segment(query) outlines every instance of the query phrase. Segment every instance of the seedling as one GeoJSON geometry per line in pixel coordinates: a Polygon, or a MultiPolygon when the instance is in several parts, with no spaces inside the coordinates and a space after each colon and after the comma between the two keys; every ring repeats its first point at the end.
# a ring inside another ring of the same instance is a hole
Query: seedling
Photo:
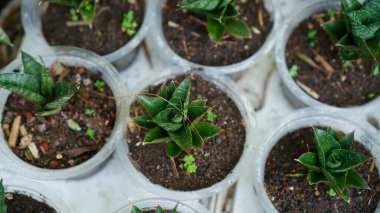
{"type": "Polygon", "coordinates": [[[85,115],[89,117],[93,116],[95,112],[95,111],[96,110],[92,109],[87,108],[85,111],[85,115]]]}
{"type": "Polygon", "coordinates": [[[375,66],[374,70],[373,71],[373,76],[378,76],[380,73],[380,67],[379,66],[375,66]]]}
{"type": "Polygon", "coordinates": [[[5,192],[3,184],[3,180],[0,180],[0,213],[6,213],[7,211],[7,207],[5,202],[6,196],[5,197],[5,192]]]}
{"type": "Polygon", "coordinates": [[[347,69],[348,68],[352,66],[352,63],[349,61],[344,61],[342,64],[343,68],[347,69]]]}
{"type": "Polygon", "coordinates": [[[98,80],[97,80],[94,85],[96,88],[100,90],[101,89],[106,85],[106,83],[102,81],[98,80]]]}
{"type": "Polygon", "coordinates": [[[95,133],[94,129],[90,128],[87,128],[85,135],[91,139],[95,141],[96,141],[95,133]]]}
{"type": "Polygon", "coordinates": [[[329,33],[336,44],[341,49],[340,54],[344,60],[351,60],[359,58],[366,58],[374,60],[378,64],[380,64],[380,13],[378,12],[380,8],[380,0],[365,1],[362,5],[358,0],[341,0],[341,18],[337,20],[331,21],[324,25],[325,30],[329,33]]]}
{"type": "Polygon", "coordinates": [[[13,46],[9,38],[3,29],[3,28],[0,27],[0,44],[4,44],[6,45],[13,46]]]}
{"type": "Polygon", "coordinates": [[[237,18],[238,14],[236,7],[236,0],[182,0],[181,4],[181,8],[186,9],[193,13],[203,16],[207,18],[207,28],[209,35],[214,42],[220,41],[224,34],[228,33],[241,38],[245,38],[250,37],[251,34],[247,24],[243,21],[237,18]]]}
{"type": "Polygon", "coordinates": [[[135,35],[136,31],[136,29],[138,26],[137,22],[136,21],[134,16],[134,12],[132,11],[128,11],[128,13],[125,13],[123,14],[122,27],[123,32],[126,32],[128,36],[132,36],[135,35]]]}
{"type": "Polygon", "coordinates": [[[313,184],[324,183],[337,193],[336,194],[347,202],[350,200],[349,188],[370,189],[366,182],[354,169],[369,159],[365,155],[351,151],[352,146],[354,139],[354,132],[343,136],[330,128],[326,131],[319,129],[314,129],[314,133],[316,140],[316,152],[308,152],[303,154],[296,160],[306,167],[307,167],[309,171],[307,177],[309,184],[313,184]]]}
{"type": "Polygon", "coordinates": [[[185,163],[180,165],[180,168],[186,169],[186,174],[189,175],[193,173],[196,173],[197,168],[198,168],[195,162],[195,159],[193,155],[186,155],[183,159],[184,162],[185,163]]]}
{"type": "Polygon", "coordinates": [[[318,34],[317,30],[312,30],[308,31],[308,32],[307,36],[310,41],[309,44],[311,47],[316,47],[317,43],[316,39],[317,37],[317,32],[318,34]]]}
{"type": "Polygon", "coordinates": [[[202,100],[195,100],[190,102],[191,79],[188,77],[176,88],[173,81],[168,85],[163,85],[160,95],[149,94],[137,95],[138,100],[147,113],[147,115],[135,118],[134,122],[141,128],[149,130],[144,140],[144,144],[157,144],[166,143],[166,152],[169,157],[174,158],[183,152],[190,154],[193,149],[198,149],[202,148],[204,141],[217,135],[222,131],[219,127],[211,123],[201,121],[210,109],[206,106],[206,102],[202,100]]]}
{"type": "Polygon", "coordinates": [[[332,18],[335,14],[335,11],[332,9],[328,9],[326,12],[326,14],[328,18],[332,18]]]}
{"type": "Polygon", "coordinates": [[[217,116],[214,112],[210,111],[207,112],[207,116],[206,116],[208,121],[212,122],[213,123],[217,117],[217,116]]]}
{"type": "Polygon", "coordinates": [[[292,65],[290,69],[289,68],[289,73],[291,77],[296,77],[298,75],[298,71],[299,69],[297,65],[292,65]]]}
{"type": "Polygon", "coordinates": [[[63,106],[79,89],[67,82],[63,82],[55,83],[53,79],[49,74],[48,69],[24,52],[22,52],[22,60],[24,68],[24,73],[0,73],[0,87],[20,95],[36,104],[37,108],[37,115],[42,116],[46,116],[56,114],[60,112],[63,106]]]}
{"type": "MultiPolygon", "coordinates": [[[[166,211],[159,206],[157,206],[155,210],[155,213],[177,213],[176,206],[173,210],[167,211],[166,211]]],[[[143,213],[143,211],[138,208],[139,207],[133,206],[131,212],[132,213],[143,213]]]]}
{"type": "Polygon", "coordinates": [[[331,187],[328,192],[327,190],[327,194],[331,197],[334,197],[338,195],[336,193],[331,187]]]}
{"type": "Polygon", "coordinates": [[[70,8],[70,16],[72,21],[75,22],[79,21],[79,17],[77,12],[76,9],[72,8],[71,10],[70,8]]]}
{"type": "Polygon", "coordinates": [[[369,93],[368,96],[369,99],[373,99],[375,96],[375,94],[373,93],[369,93]]]}

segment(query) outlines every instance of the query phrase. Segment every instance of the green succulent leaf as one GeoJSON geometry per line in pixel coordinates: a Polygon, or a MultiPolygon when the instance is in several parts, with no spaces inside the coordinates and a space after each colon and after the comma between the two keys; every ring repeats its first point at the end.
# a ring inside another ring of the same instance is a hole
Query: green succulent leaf
{"type": "Polygon", "coordinates": [[[338,133],[339,132],[337,132],[333,129],[330,127],[327,129],[328,134],[329,134],[337,141],[339,141],[341,137],[338,133]]]}
{"type": "Polygon", "coordinates": [[[233,35],[235,35],[242,38],[247,38],[251,36],[250,31],[247,24],[244,22],[238,19],[228,19],[225,24],[227,32],[233,35]]]}
{"type": "Polygon", "coordinates": [[[148,130],[153,128],[157,126],[156,123],[154,123],[152,118],[149,116],[139,116],[134,119],[134,123],[140,127],[144,129],[148,129],[148,130]]]}
{"type": "Polygon", "coordinates": [[[213,10],[218,7],[219,3],[219,0],[183,0],[181,4],[181,7],[186,9],[193,10],[204,10],[209,11],[213,10]]]}
{"type": "Polygon", "coordinates": [[[238,13],[234,6],[230,4],[228,6],[227,4],[226,10],[224,14],[224,16],[229,18],[231,17],[235,17],[239,14],[238,13]]]}
{"type": "Polygon", "coordinates": [[[67,101],[71,99],[71,97],[77,93],[78,92],[78,88],[75,87],[70,84],[71,83],[65,82],[60,82],[56,84],[54,88],[54,97],[55,99],[51,102],[45,105],[44,108],[48,110],[52,110],[60,107],[64,105],[67,101]]]}
{"type": "Polygon", "coordinates": [[[222,131],[219,127],[213,124],[204,122],[202,122],[194,126],[194,128],[192,128],[192,142],[194,147],[198,148],[202,147],[204,141],[213,137],[221,133],[222,131]]]}
{"type": "Polygon", "coordinates": [[[36,115],[43,117],[44,116],[49,116],[54,115],[59,113],[62,109],[63,108],[59,107],[51,110],[45,110],[43,109],[36,112],[36,115]]]}
{"type": "Polygon", "coordinates": [[[196,100],[189,103],[189,108],[198,107],[204,107],[206,106],[206,102],[202,100],[196,100]]]}
{"type": "Polygon", "coordinates": [[[327,181],[326,177],[320,172],[310,170],[308,173],[307,178],[308,181],[310,185],[316,184],[327,181]]]}
{"type": "Polygon", "coordinates": [[[350,169],[347,174],[346,181],[346,183],[349,187],[361,189],[369,189],[369,187],[365,180],[356,172],[354,170],[350,169]]]}
{"type": "Polygon", "coordinates": [[[215,42],[218,42],[222,37],[224,33],[225,29],[225,28],[224,24],[219,21],[209,17],[207,19],[207,29],[209,33],[210,38],[215,42]]]}
{"type": "Polygon", "coordinates": [[[351,150],[352,145],[354,140],[354,132],[351,132],[341,139],[339,141],[340,144],[342,149],[351,150]]]}
{"type": "Polygon", "coordinates": [[[159,206],[156,208],[156,209],[155,213],[166,213],[166,211],[159,206]]]}
{"type": "MultiPolygon", "coordinates": [[[[152,143],[154,140],[157,144],[159,139],[167,138],[168,136],[167,132],[159,127],[155,127],[149,131],[144,139],[144,143],[152,143]]],[[[160,141],[165,142],[165,141],[160,140],[160,141]]]]}
{"type": "Polygon", "coordinates": [[[348,12],[349,12],[360,9],[361,7],[361,5],[359,1],[355,0],[341,0],[342,10],[347,13],[348,12]]]}
{"type": "Polygon", "coordinates": [[[134,206],[132,206],[131,213],[143,213],[138,207],[134,206]]]}
{"type": "Polygon", "coordinates": [[[5,196],[5,190],[3,184],[3,180],[0,180],[0,212],[2,213],[6,213],[7,211],[7,207],[5,201],[6,197],[5,196]]]}
{"type": "Polygon", "coordinates": [[[22,51],[21,52],[22,60],[24,67],[24,73],[31,75],[33,75],[36,79],[40,80],[41,78],[41,74],[44,69],[46,69],[45,67],[36,61],[33,57],[26,53],[22,51]]]}
{"type": "Polygon", "coordinates": [[[343,198],[348,204],[350,201],[350,193],[348,187],[345,187],[343,191],[343,198]]]}
{"type": "Polygon", "coordinates": [[[12,46],[12,44],[9,38],[3,29],[3,28],[0,27],[0,44],[4,44],[7,45],[12,46]]]}
{"type": "Polygon", "coordinates": [[[368,157],[360,153],[358,153],[343,149],[335,149],[330,152],[329,157],[331,156],[341,163],[340,165],[334,168],[331,168],[328,170],[334,173],[338,173],[345,172],[363,163],[368,160],[368,157]]]}
{"type": "Polygon", "coordinates": [[[49,75],[48,70],[49,69],[44,68],[41,73],[41,94],[45,96],[46,97],[51,97],[51,96],[53,92],[54,86],[54,82],[53,78],[49,75]]]}
{"type": "Polygon", "coordinates": [[[183,150],[187,152],[189,152],[192,146],[192,136],[191,131],[189,125],[186,125],[182,127],[184,128],[179,129],[177,132],[168,132],[173,141],[183,150]]]}
{"type": "Polygon", "coordinates": [[[314,129],[314,134],[317,141],[317,147],[319,162],[320,163],[322,167],[326,167],[326,156],[329,151],[334,149],[338,149],[340,148],[340,144],[328,133],[320,129],[314,129]]]}
{"type": "Polygon", "coordinates": [[[334,173],[336,174],[331,173],[327,170],[323,168],[321,168],[323,174],[327,179],[331,185],[330,187],[334,189],[337,193],[337,194],[341,196],[345,187],[347,172],[339,173],[334,173]]]}
{"type": "Polygon", "coordinates": [[[202,107],[189,107],[188,115],[188,119],[194,124],[194,123],[198,123],[194,120],[198,120],[199,123],[199,120],[203,118],[206,114],[206,113],[208,110],[208,108],[206,107],[200,106],[202,107]]]}
{"type": "Polygon", "coordinates": [[[183,125],[181,122],[182,122],[183,117],[179,111],[175,109],[171,108],[167,108],[159,113],[153,120],[157,125],[169,132],[174,132],[180,129],[183,125]]]}
{"type": "Polygon", "coordinates": [[[173,158],[177,157],[182,151],[182,149],[174,142],[172,141],[166,144],[166,151],[167,155],[173,158]]]}
{"type": "Polygon", "coordinates": [[[323,27],[330,35],[331,36],[332,36],[335,41],[336,42],[337,42],[343,37],[347,34],[347,31],[345,22],[342,20],[336,20],[338,21],[333,21],[325,23],[323,27]]]}
{"type": "Polygon", "coordinates": [[[300,163],[309,169],[313,171],[320,172],[322,171],[318,165],[318,155],[315,153],[309,152],[301,155],[298,160],[300,163]]]}
{"type": "Polygon", "coordinates": [[[167,108],[169,109],[171,108],[177,110],[181,110],[184,116],[187,116],[190,94],[191,82],[191,78],[189,77],[182,81],[181,83],[176,89],[170,99],[170,103],[167,108]]]}
{"type": "Polygon", "coordinates": [[[168,103],[164,100],[162,98],[156,97],[143,96],[139,96],[138,99],[141,104],[147,112],[151,117],[154,117],[163,110],[167,107],[168,103]]]}

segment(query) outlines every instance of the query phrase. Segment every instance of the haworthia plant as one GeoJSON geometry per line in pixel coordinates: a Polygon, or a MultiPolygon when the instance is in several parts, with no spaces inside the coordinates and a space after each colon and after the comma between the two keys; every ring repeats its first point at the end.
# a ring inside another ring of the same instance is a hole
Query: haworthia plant
{"type": "Polygon", "coordinates": [[[0,27],[0,44],[3,44],[7,45],[12,46],[11,42],[9,38],[3,29],[3,28],[0,27]]]}
{"type": "Polygon", "coordinates": [[[7,207],[5,201],[6,197],[5,196],[5,192],[3,184],[3,180],[0,180],[0,213],[6,213],[7,211],[7,207]]]}
{"type": "Polygon", "coordinates": [[[236,0],[182,0],[181,4],[181,8],[187,9],[192,12],[207,17],[207,29],[210,36],[213,41],[217,42],[221,39],[225,32],[240,37],[245,38],[250,36],[250,30],[245,22],[237,18],[238,13],[235,7],[236,3],[236,0]]]}
{"type": "Polygon", "coordinates": [[[94,0],[40,0],[43,2],[48,2],[62,5],[72,7],[82,18],[82,19],[90,24],[92,24],[93,21],[96,13],[96,1],[94,0]]]}
{"type": "Polygon", "coordinates": [[[348,203],[350,199],[350,195],[349,188],[370,189],[366,182],[354,169],[356,167],[368,160],[368,157],[360,153],[351,151],[352,146],[354,139],[354,132],[343,136],[330,128],[326,131],[319,129],[314,129],[314,134],[316,141],[316,152],[308,152],[301,155],[301,156],[296,160],[309,169],[307,177],[309,184],[325,183],[336,192],[336,194],[342,198],[348,203]]]}
{"type": "Polygon", "coordinates": [[[148,130],[148,132],[144,140],[144,144],[156,144],[165,143],[167,155],[174,158],[178,156],[183,151],[189,154],[192,149],[202,148],[204,141],[213,137],[220,133],[221,129],[217,126],[211,123],[202,121],[202,120],[210,109],[206,106],[206,102],[202,100],[198,100],[190,101],[191,78],[187,77],[176,89],[175,83],[172,81],[169,86],[165,85],[162,88],[160,97],[154,97],[145,95],[141,96],[138,96],[138,100],[146,111],[148,115],[135,118],[135,123],[142,128],[148,130]]]}
{"type": "MultiPolygon", "coordinates": [[[[163,207],[157,206],[155,210],[155,213],[177,213],[176,208],[172,210],[168,211],[167,211],[163,209],[161,208],[163,207]]],[[[143,211],[138,208],[139,207],[133,206],[131,212],[132,213],[143,213],[143,211]]]]}
{"type": "Polygon", "coordinates": [[[46,116],[58,113],[61,111],[61,107],[79,90],[70,83],[66,82],[61,82],[55,83],[49,74],[48,69],[38,62],[32,57],[26,53],[22,51],[22,61],[24,68],[24,73],[0,73],[0,87],[20,95],[33,102],[38,106],[37,115],[46,116]]]}
{"type": "Polygon", "coordinates": [[[343,59],[348,60],[356,59],[361,57],[372,59],[378,64],[380,64],[380,0],[368,0],[362,4],[357,0],[341,0],[341,18],[327,23],[324,26],[325,30],[329,33],[337,44],[337,46],[342,48],[340,52],[343,59]]]}

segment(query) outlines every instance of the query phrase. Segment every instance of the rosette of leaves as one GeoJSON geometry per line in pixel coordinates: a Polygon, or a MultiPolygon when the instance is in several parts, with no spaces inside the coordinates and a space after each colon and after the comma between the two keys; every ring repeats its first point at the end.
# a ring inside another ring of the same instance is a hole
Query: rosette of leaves
{"type": "Polygon", "coordinates": [[[367,0],[363,5],[357,0],[341,0],[341,18],[337,20],[329,22],[324,25],[325,30],[330,34],[337,46],[341,48],[340,54],[344,60],[351,60],[359,58],[364,58],[373,59],[378,64],[380,64],[380,0],[367,0]]]}
{"type": "Polygon", "coordinates": [[[46,116],[58,113],[60,112],[62,107],[78,90],[78,89],[68,82],[61,82],[55,83],[53,79],[49,74],[48,68],[39,63],[32,57],[26,53],[22,51],[22,61],[24,68],[24,73],[0,73],[0,87],[20,95],[36,104],[37,108],[37,115],[42,116],[46,116]]]}
{"type": "Polygon", "coordinates": [[[324,183],[336,192],[336,194],[347,202],[350,200],[349,188],[370,189],[366,182],[354,169],[369,159],[363,154],[351,151],[354,138],[354,132],[346,135],[344,137],[330,128],[326,131],[319,129],[314,129],[314,134],[316,141],[316,152],[308,152],[303,154],[296,160],[306,167],[307,167],[309,171],[307,177],[309,184],[313,184],[324,183]]]}
{"type": "Polygon", "coordinates": [[[6,213],[7,211],[7,207],[5,201],[6,197],[5,196],[5,192],[3,184],[3,180],[0,180],[0,213],[6,213]]]}
{"type": "Polygon", "coordinates": [[[217,126],[211,123],[201,121],[210,109],[206,106],[206,102],[202,100],[195,100],[190,102],[191,77],[187,77],[176,89],[174,81],[172,81],[169,86],[163,85],[160,96],[150,96],[146,95],[138,96],[138,99],[148,115],[135,118],[134,122],[142,128],[148,130],[148,132],[144,140],[144,144],[155,144],[166,143],[166,151],[167,155],[173,158],[178,156],[183,151],[189,154],[192,149],[202,148],[204,141],[213,137],[220,133],[221,129],[217,126]]]}
{"type": "MultiPolygon", "coordinates": [[[[177,213],[176,208],[172,210],[168,211],[167,211],[163,209],[161,208],[163,207],[157,206],[155,210],[155,213],[177,213]]],[[[139,207],[133,206],[131,212],[132,213],[143,213],[143,211],[138,208],[139,207]]]]}
{"type": "Polygon", "coordinates": [[[84,21],[91,25],[93,22],[96,12],[96,5],[97,1],[95,0],[41,0],[44,2],[48,2],[58,4],[65,6],[72,7],[71,11],[75,12],[81,16],[84,21]]]}
{"type": "Polygon", "coordinates": [[[250,37],[250,30],[245,22],[237,18],[238,13],[235,7],[236,3],[236,0],[182,0],[181,4],[181,8],[186,9],[196,14],[207,17],[207,29],[210,36],[213,41],[217,42],[221,39],[225,32],[233,35],[238,37],[245,38],[250,37]]]}

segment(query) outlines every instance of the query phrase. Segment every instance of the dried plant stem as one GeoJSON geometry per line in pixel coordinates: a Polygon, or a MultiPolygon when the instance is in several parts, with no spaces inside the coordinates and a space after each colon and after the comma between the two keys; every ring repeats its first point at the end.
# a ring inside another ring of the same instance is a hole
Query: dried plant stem
{"type": "Polygon", "coordinates": [[[171,166],[172,168],[173,174],[175,178],[178,178],[179,176],[177,169],[176,164],[174,160],[174,158],[170,157],[171,166]]]}
{"type": "Polygon", "coordinates": [[[66,21],[66,26],[69,27],[73,27],[86,26],[90,27],[91,26],[88,22],[84,21],[75,21],[77,22],[68,21],[67,23],[66,21]]]}
{"type": "Polygon", "coordinates": [[[8,142],[10,147],[16,147],[17,140],[19,133],[19,131],[21,123],[21,116],[19,116],[21,115],[17,116],[14,120],[12,124],[12,127],[10,135],[8,142]]]}

